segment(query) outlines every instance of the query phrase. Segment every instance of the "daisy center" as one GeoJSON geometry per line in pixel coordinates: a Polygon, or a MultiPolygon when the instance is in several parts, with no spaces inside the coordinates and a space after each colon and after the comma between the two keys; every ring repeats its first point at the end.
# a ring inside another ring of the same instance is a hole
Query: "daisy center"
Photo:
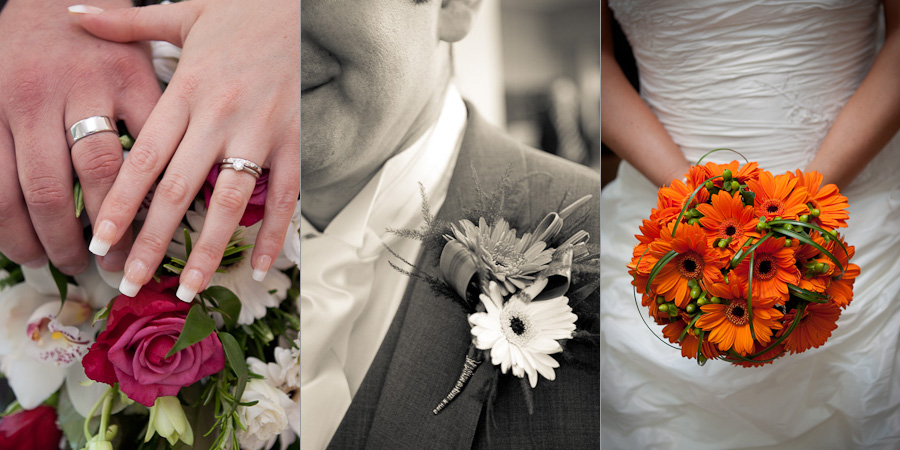
{"type": "Polygon", "coordinates": [[[725,314],[727,319],[733,324],[737,326],[742,326],[747,324],[749,320],[746,309],[746,302],[735,300],[733,300],[726,309],[725,314]]]}
{"type": "Polygon", "coordinates": [[[730,237],[734,240],[739,239],[743,234],[743,229],[738,225],[734,219],[729,219],[722,222],[719,227],[718,237],[722,239],[726,239],[730,237]]]}
{"type": "Polygon", "coordinates": [[[703,260],[701,256],[695,252],[689,252],[679,256],[678,258],[677,265],[679,272],[684,278],[693,279],[700,278],[703,270],[703,260]]]}
{"type": "Polygon", "coordinates": [[[508,341],[519,346],[526,346],[537,333],[535,325],[529,316],[524,311],[518,310],[508,310],[503,312],[500,322],[501,326],[501,331],[508,341]]]}
{"type": "Polygon", "coordinates": [[[782,214],[784,210],[783,202],[777,199],[768,199],[761,205],[760,209],[766,213],[770,215],[777,216],[782,214]]]}
{"type": "Polygon", "coordinates": [[[515,272],[523,265],[527,262],[525,257],[522,252],[516,251],[514,244],[510,242],[497,242],[492,246],[485,249],[497,267],[499,273],[504,275],[510,273],[515,272]]]}
{"type": "Polygon", "coordinates": [[[777,271],[775,262],[773,257],[769,255],[761,255],[754,262],[754,277],[763,281],[771,280],[775,276],[777,271]]]}

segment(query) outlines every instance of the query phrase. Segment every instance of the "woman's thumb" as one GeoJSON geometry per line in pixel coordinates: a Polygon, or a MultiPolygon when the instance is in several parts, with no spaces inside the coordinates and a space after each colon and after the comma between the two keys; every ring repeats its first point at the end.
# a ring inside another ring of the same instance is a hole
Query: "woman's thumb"
{"type": "Polygon", "coordinates": [[[94,6],[84,5],[69,6],[69,13],[76,16],[81,26],[90,33],[102,39],[118,42],[127,42],[149,40],[158,40],[167,41],[179,47],[183,46],[183,40],[196,18],[195,14],[189,2],[105,10],[94,6]]]}

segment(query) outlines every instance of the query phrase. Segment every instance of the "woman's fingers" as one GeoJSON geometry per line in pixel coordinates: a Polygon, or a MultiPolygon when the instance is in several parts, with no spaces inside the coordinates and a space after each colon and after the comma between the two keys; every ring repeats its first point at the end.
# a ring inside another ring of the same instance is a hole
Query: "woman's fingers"
{"type": "Polygon", "coordinates": [[[197,17],[198,13],[197,2],[189,2],[106,10],[87,5],[76,5],[69,8],[70,13],[76,15],[82,27],[90,33],[100,38],[117,42],[128,42],[148,40],[161,40],[170,42],[179,47],[183,46],[183,41],[197,17]]]}
{"type": "MultiPolygon", "coordinates": [[[[107,249],[120,240],[128,229],[147,193],[168,164],[187,128],[188,122],[188,107],[176,96],[163,96],[148,119],[128,156],[123,163],[118,177],[104,200],[95,222],[94,232],[90,247],[91,251],[99,256],[104,256],[107,249]]],[[[177,81],[173,79],[172,85],[177,86],[177,81]]]]}
{"type": "Polygon", "coordinates": [[[224,168],[219,174],[211,197],[208,211],[199,238],[195,244],[180,279],[180,286],[176,294],[181,301],[190,302],[198,292],[204,289],[222,260],[223,254],[243,214],[256,183],[256,178],[247,172],[224,168]]]}
{"type": "Polygon", "coordinates": [[[251,262],[253,269],[253,278],[257,281],[262,281],[283,247],[285,236],[285,230],[289,225],[296,207],[300,186],[299,182],[301,174],[300,150],[299,141],[293,148],[285,146],[281,147],[273,161],[269,177],[269,183],[266,200],[264,217],[254,247],[251,262]]]}

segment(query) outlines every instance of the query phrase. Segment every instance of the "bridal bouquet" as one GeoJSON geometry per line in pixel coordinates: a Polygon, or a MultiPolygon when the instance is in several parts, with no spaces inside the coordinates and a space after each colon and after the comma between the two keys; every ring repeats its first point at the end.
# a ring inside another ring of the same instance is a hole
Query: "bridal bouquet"
{"type": "Polygon", "coordinates": [[[823,345],[830,336],[841,313],[853,299],[853,284],[861,269],[850,261],[855,251],[836,230],[846,226],[848,200],[831,184],[822,186],[822,176],[815,172],[790,172],[775,176],[752,161],[741,166],[735,160],[728,164],[692,165],[684,182],[675,179],[670,186],[659,189],[657,206],[641,225],[629,267],[636,290],[648,312],[670,342],[679,346],[683,356],[704,362],[715,357],[742,366],[762,366],[788,353],[798,353],[823,345]]]}
{"type": "MultiPolygon", "coordinates": [[[[186,215],[153,279],[134,298],[117,294],[118,279],[95,266],[77,277],[66,277],[51,266],[35,270],[20,266],[0,257],[0,368],[16,398],[0,422],[0,449],[139,449],[182,448],[244,449],[299,448],[299,302],[299,203],[280,258],[262,283],[252,280],[249,253],[260,226],[266,188],[260,184],[208,287],[190,303],[181,302],[175,295],[179,275],[206,216],[205,196],[200,196],[186,215]]],[[[216,166],[208,178],[209,192],[219,170],[216,166]]]]}

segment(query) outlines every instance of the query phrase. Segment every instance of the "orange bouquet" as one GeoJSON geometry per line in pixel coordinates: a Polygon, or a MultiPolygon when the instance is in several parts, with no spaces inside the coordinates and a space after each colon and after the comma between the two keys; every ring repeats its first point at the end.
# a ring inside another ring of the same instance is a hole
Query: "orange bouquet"
{"type": "Polygon", "coordinates": [[[823,345],[837,326],[836,321],[853,298],[852,286],[861,269],[850,261],[855,251],[836,230],[846,226],[848,202],[833,184],[822,186],[822,176],[815,172],[789,172],[775,177],[752,161],[741,166],[734,160],[727,164],[708,163],[691,167],[684,182],[675,179],[670,186],[659,188],[657,206],[643,222],[629,267],[637,293],[668,341],[679,346],[683,356],[703,362],[714,358],[745,366],[765,365],[788,353],[798,353],[823,345]]]}

